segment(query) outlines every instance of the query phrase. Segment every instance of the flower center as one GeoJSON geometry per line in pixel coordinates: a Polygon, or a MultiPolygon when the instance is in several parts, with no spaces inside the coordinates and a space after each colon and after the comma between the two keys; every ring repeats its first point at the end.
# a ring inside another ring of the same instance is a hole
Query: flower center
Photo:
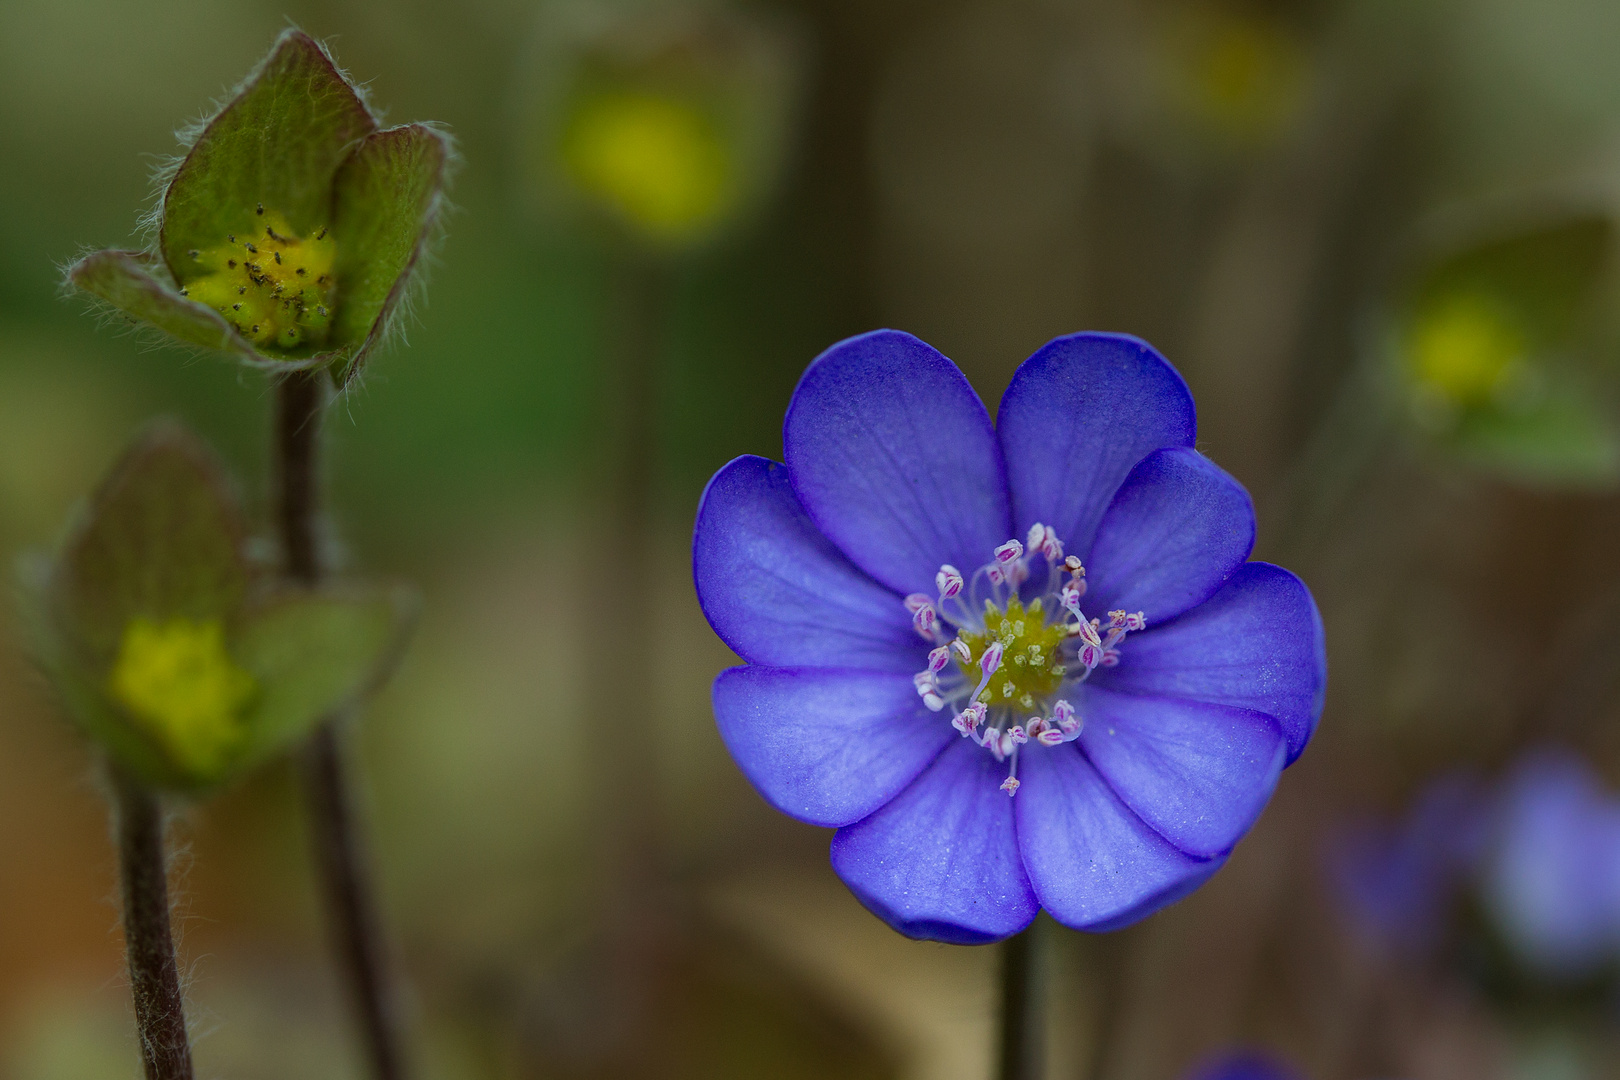
{"type": "Polygon", "coordinates": [[[1014,538],[997,548],[992,559],[967,579],[952,565],[943,565],[936,576],[937,598],[915,593],[904,600],[918,634],[936,646],[929,654],[927,668],[913,676],[917,691],[930,711],[952,710],[952,726],[1001,760],[1011,760],[1003,790],[1016,794],[1018,749],[1032,740],[1048,747],[1077,739],[1083,723],[1064,694],[1077,688],[1097,666],[1116,666],[1122,656],[1118,647],[1128,633],[1146,628],[1144,612],[1110,611],[1108,623],[1084,617],[1079,604],[1086,591],[1085,570],[1077,556],[1064,556],[1063,544],[1050,528],[1037,523],[1029,532],[1027,547],[1014,538]]]}
{"type": "Polygon", "coordinates": [[[108,683],[109,693],[183,770],[202,777],[217,773],[246,735],[240,713],[258,690],[253,676],[235,663],[226,650],[222,625],[217,620],[197,621],[178,617],[159,624],[139,617],[127,625],[108,683]]]}
{"type": "Polygon", "coordinates": [[[994,642],[1002,646],[1002,663],[976,699],[989,706],[1000,704],[1030,710],[1056,693],[1068,670],[1061,647],[1069,635],[1063,623],[1047,623],[1044,599],[1037,597],[1026,607],[1016,595],[1006,601],[1004,610],[991,599],[984,600],[983,631],[963,629],[956,638],[968,647],[965,657],[959,651],[956,660],[964,675],[976,680],[986,651],[994,642]]]}
{"type": "Polygon", "coordinates": [[[336,245],[326,226],[307,239],[295,235],[280,212],[257,209],[259,231],[254,234],[228,234],[223,245],[188,252],[197,276],[186,278],[181,293],[220,312],[238,332],[257,345],[289,350],[324,344],[330,329],[336,245]]]}

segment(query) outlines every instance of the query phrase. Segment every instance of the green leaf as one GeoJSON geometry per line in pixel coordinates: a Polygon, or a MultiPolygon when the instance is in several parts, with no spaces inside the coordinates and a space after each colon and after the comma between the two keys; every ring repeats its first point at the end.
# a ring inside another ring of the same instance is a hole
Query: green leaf
{"type": "Polygon", "coordinates": [[[414,620],[417,604],[414,591],[400,587],[388,589],[336,589],[314,592],[286,592],[278,594],[242,619],[232,646],[238,661],[258,680],[260,693],[245,717],[248,735],[237,765],[241,768],[264,759],[306,735],[318,722],[353,705],[381,686],[402,652],[414,620]]]}
{"type": "Polygon", "coordinates": [[[251,576],[242,555],[244,528],[240,509],[219,463],[205,445],[176,424],[164,423],[151,428],[123,457],[94,496],[61,551],[50,580],[50,611],[71,654],[99,677],[109,669],[130,623],[137,619],[160,621],[178,618],[206,621],[228,617],[240,604],[251,576]]]}
{"type": "Polygon", "coordinates": [[[158,278],[152,257],[140,252],[103,250],[84,257],[70,267],[66,275],[72,284],[104,300],[128,314],[186,343],[256,356],[250,344],[234,331],[218,311],[182,296],[167,282],[158,278]]]}
{"type": "Polygon", "coordinates": [[[1620,482],[1620,432],[1597,400],[1570,387],[1560,387],[1549,393],[1532,408],[1521,411],[1471,411],[1463,416],[1449,443],[1457,454],[1477,465],[1520,482],[1538,487],[1608,489],[1620,482]]]}
{"type": "Polygon", "coordinates": [[[1454,250],[1431,266],[1415,295],[1416,307],[1427,307],[1453,296],[1484,296],[1511,309],[1537,344],[1561,343],[1582,329],[1583,317],[1589,315],[1595,291],[1612,261],[1615,243],[1615,227],[1607,216],[1592,213],[1494,232],[1454,250]]]}
{"type": "Polygon", "coordinates": [[[177,281],[184,285],[195,275],[192,252],[217,248],[231,235],[259,235],[264,211],[279,214],[298,236],[310,235],[332,224],[331,182],[354,144],[377,128],[364,104],[318,44],[300,31],[288,30],[230,103],[208,123],[166,189],[162,210],[160,251],[177,281]]]}
{"type": "Polygon", "coordinates": [[[358,347],[337,379],[340,385],[348,381],[384,331],[388,317],[403,296],[413,264],[418,260],[438,212],[450,151],[448,138],[425,125],[413,124],[374,133],[360,143],[335,177],[334,233],[340,240],[336,270],[342,293],[333,328],[333,342],[358,347]]]}

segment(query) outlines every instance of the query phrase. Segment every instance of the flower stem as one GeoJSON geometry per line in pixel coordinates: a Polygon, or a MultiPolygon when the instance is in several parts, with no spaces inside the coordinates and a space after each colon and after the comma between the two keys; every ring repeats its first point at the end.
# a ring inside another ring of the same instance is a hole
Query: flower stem
{"type": "Polygon", "coordinates": [[[1002,1080],[1037,1080],[1043,1073],[1042,1032],[1041,1019],[1044,1007],[1042,990],[1043,958],[1040,954],[1041,935],[1038,923],[1005,941],[1001,948],[1001,1016],[998,1077],[1002,1080]]]}
{"type": "Polygon", "coordinates": [[[172,935],[167,890],[162,811],[155,793],[115,765],[110,770],[115,797],[124,929],[129,976],[146,1080],[191,1080],[193,1072],[172,935]]]}
{"type": "MultiPolygon", "coordinates": [[[[350,791],[343,745],[337,727],[340,717],[328,717],[314,731],[304,750],[303,772],[316,856],[323,878],[331,937],[358,1013],[375,1080],[401,1080],[405,1075],[394,996],[388,975],[382,935],[350,791]]],[[[326,375],[322,370],[288,373],[278,380],[275,446],[278,492],[277,516],[287,575],[300,584],[313,585],[323,576],[317,529],[318,495],[317,448],[326,395],[326,375]]]]}

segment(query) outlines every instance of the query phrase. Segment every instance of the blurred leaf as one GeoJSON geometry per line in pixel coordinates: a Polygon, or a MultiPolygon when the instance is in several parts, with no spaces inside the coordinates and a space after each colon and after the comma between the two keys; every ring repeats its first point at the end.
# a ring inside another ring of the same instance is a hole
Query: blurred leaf
{"type": "Polygon", "coordinates": [[[391,311],[402,298],[409,274],[433,226],[451,152],[447,137],[428,127],[414,124],[371,134],[353,151],[336,176],[334,194],[334,233],[341,239],[336,270],[343,292],[333,328],[336,340],[359,345],[336,378],[340,386],[356,373],[366,353],[382,334],[391,311]]]}
{"type": "Polygon", "coordinates": [[[1620,481],[1620,433],[1599,402],[1570,386],[1549,394],[1533,408],[1522,413],[1497,410],[1473,410],[1463,417],[1451,440],[1459,455],[1520,480],[1537,485],[1603,488],[1620,481]]]}
{"type": "Polygon", "coordinates": [[[318,722],[362,699],[385,681],[401,653],[414,620],[417,603],[413,591],[399,587],[391,589],[358,589],[280,593],[245,615],[234,640],[235,652],[261,685],[260,694],[245,716],[249,736],[237,766],[258,762],[303,737],[318,722]]]}
{"type": "Polygon", "coordinates": [[[51,613],[60,620],[68,648],[95,672],[107,672],[128,625],[138,617],[158,622],[179,618],[203,621],[225,618],[240,604],[250,577],[242,552],[245,524],[222,468],[207,447],[177,425],[164,423],[152,427],[116,464],[64,546],[50,584],[51,613]]]}
{"type": "Polygon", "coordinates": [[[375,120],[320,46],[301,31],[287,30],[233,100],[208,123],[171,181],[163,199],[161,248],[164,259],[182,286],[192,274],[191,251],[219,246],[229,234],[257,235],[260,206],[284,215],[294,233],[305,236],[332,224],[332,181],[354,143],[376,129],[375,120]]]}
{"type": "Polygon", "coordinates": [[[1532,340],[1532,346],[1566,341],[1582,328],[1583,316],[1589,315],[1595,291],[1611,264],[1616,231],[1608,216],[1590,215],[1557,221],[1535,229],[1490,238],[1464,247],[1438,261],[1425,275],[1414,296],[1414,307],[1422,309],[1457,295],[1486,295],[1511,309],[1532,340]]]}
{"type": "Polygon", "coordinates": [[[106,250],[93,253],[74,263],[67,272],[68,279],[75,285],[184,342],[227,351],[252,353],[251,345],[241,338],[217,310],[179,295],[170,285],[157,277],[151,256],[138,252],[106,250]]]}

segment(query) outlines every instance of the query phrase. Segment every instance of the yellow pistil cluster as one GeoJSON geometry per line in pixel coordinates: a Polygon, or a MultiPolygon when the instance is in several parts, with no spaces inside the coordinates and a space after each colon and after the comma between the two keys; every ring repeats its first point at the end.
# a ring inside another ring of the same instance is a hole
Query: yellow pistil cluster
{"type": "Polygon", "coordinates": [[[985,634],[963,630],[958,637],[971,649],[972,658],[967,662],[957,658],[964,675],[976,686],[981,677],[979,662],[992,642],[1000,641],[1004,650],[1001,664],[977,700],[987,705],[1014,704],[1024,709],[1032,709],[1058,689],[1067,673],[1060,647],[1067,635],[1061,621],[1048,623],[1041,599],[1032,600],[1027,609],[1014,597],[1003,611],[987,599],[985,603],[985,634]]]}
{"type": "Polygon", "coordinates": [[[175,764],[194,776],[207,777],[219,773],[247,733],[240,713],[258,690],[254,678],[233,661],[225,647],[223,628],[218,620],[196,621],[178,617],[160,623],[137,617],[127,625],[109,680],[109,693],[164,750],[175,764]]]}
{"type": "Polygon", "coordinates": [[[238,332],[257,345],[289,351],[325,343],[331,322],[335,242],[325,226],[308,238],[296,237],[282,215],[259,206],[256,210],[257,223],[253,234],[230,234],[221,246],[187,252],[197,276],[187,276],[181,293],[222,313],[238,332]]]}

